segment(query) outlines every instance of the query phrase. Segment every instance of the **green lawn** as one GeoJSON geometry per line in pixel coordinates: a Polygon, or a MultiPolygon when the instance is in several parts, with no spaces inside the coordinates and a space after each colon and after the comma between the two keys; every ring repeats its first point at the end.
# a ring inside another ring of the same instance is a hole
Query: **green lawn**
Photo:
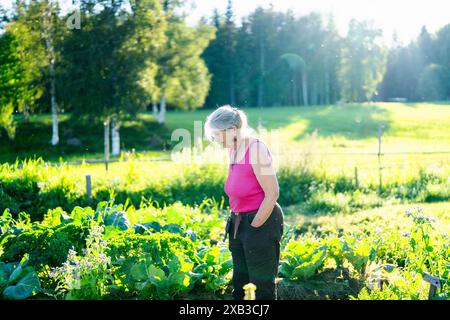
{"type": "MultiPolygon", "coordinates": [[[[263,127],[269,131],[278,130],[280,134],[280,149],[294,149],[305,144],[312,133],[317,130],[317,145],[321,151],[359,151],[376,152],[378,147],[377,142],[377,132],[379,124],[383,124],[383,151],[430,151],[445,150],[450,151],[450,104],[419,103],[415,104],[391,103],[372,103],[374,104],[297,107],[248,108],[242,109],[248,114],[250,126],[256,128],[261,117],[263,127]]],[[[194,121],[203,121],[212,110],[198,110],[191,112],[169,112],[167,118],[167,126],[172,130],[178,128],[186,128],[193,133],[194,121]]]]}
{"type": "MultiPolygon", "coordinates": [[[[256,129],[260,121],[265,130],[261,131],[261,136],[271,147],[273,153],[291,153],[378,152],[377,130],[379,125],[383,123],[382,152],[417,152],[450,151],[450,104],[426,103],[409,104],[397,103],[372,103],[374,104],[295,107],[245,108],[251,126],[256,129]]],[[[60,129],[61,145],[53,149],[49,144],[51,136],[51,115],[34,115],[28,124],[21,123],[17,116],[18,127],[16,140],[12,141],[7,139],[4,131],[0,131],[0,162],[13,161],[18,158],[41,156],[46,160],[57,161],[61,157],[65,160],[70,161],[86,158],[103,158],[103,129],[101,124],[96,125],[90,124],[84,125],[69,120],[69,115],[60,115],[60,129]],[[71,137],[77,137],[82,143],[81,147],[67,146],[67,139],[71,137]]],[[[200,138],[203,131],[203,123],[211,109],[191,111],[168,111],[165,126],[158,125],[150,113],[140,114],[136,121],[128,121],[122,124],[121,133],[121,142],[123,150],[130,150],[134,148],[141,157],[153,157],[168,156],[171,146],[177,145],[178,141],[171,141],[171,135],[175,129],[183,128],[189,130],[193,138],[195,125],[200,138]],[[153,134],[163,143],[150,145],[153,134]],[[164,141],[167,148],[164,153],[164,141]]],[[[378,159],[372,156],[340,156],[334,155],[317,159],[324,166],[336,165],[353,167],[358,166],[376,166],[378,159]]],[[[405,162],[436,163],[442,162],[448,164],[448,154],[422,155],[391,155],[385,160],[392,164],[404,164],[405,162]]],[[[293,162],[292,155],[287,161],[293,162]]]]}
{"type": "MultiPolygon", "coordinates": [[[[260,108],[249,108],[243,109],[248,115],[250,126],[256,129],[260,120],[265,129],[260,136],[270,145],[273,154],[278,154],[276,161],[289,164],[307,161],[328,171],[350,171],[357,167],[361,174],[377,176],[378,160],[377,155],[346,155],[345,153],[378,153],[378,126],[383,123],[382,152],[423,152],[450,151],[450,104],[430,103],[405,104],[401,103],[373,103],[375,104],[327,106],[260,108]],[[343,155],[313,155],[319,153],[344,153],[343,155]],[[299,152],[308,156],[300,156],[299,152]]],[[[416,169],[418,165],[446,167],[450,165],[450,153],[405,154],[384,155],[381,160],[386,175],[397,175],[399,171],[405,172],[416,169]]],[[[179,128],[187,128],[193,135],[195,120],[198,127],[212,110],[199,110],[190,112],[169,112],[166,125],[172,130],[179,128]]]]}

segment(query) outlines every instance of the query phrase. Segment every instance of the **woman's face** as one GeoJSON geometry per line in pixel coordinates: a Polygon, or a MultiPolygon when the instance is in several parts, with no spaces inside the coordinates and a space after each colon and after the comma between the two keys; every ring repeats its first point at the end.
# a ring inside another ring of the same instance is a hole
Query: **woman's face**
{"type": "Polygon", "coordinates": [[[237,129],[233,127],[233,128],[222,130],[215,131],[212,135],[214,141],[220,145],[225,148],[233,148],[234,146],[234,137],[238,136],[237,135],[237,129]]]}

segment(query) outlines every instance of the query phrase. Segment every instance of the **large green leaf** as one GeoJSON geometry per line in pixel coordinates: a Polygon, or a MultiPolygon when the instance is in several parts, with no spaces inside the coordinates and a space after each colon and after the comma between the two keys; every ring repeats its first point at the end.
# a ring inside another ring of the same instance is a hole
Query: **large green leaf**
{"type": "Polygon", "coordinates": [[[289,264],[284,262],[284,263],[281,264],[279,269],[280,273],[281,276],[287,278],[291,278],[292,276],[293,267],[289,264]]]}
{"type": "Polygon", "coordinates": [[[121,230],[127,230],[130,226],[130,222],[125,212],[119,211],[115,211],[117,212],[113,212],[107,216],[105,223],[105,225],[110,226],[114,226],[120,229],[121,230]]]}
{"type": "Polygon", "coordinates": [[[174,285],[174,286],[183,288],[184,287],[188,287],[190,284],[190,279],[188,275],[186,273],[182,272],[175,272],[170,275],[168,279],[170,283],[170,285],[174,285]]]}
{"type": "Polygon", "coordinates": [[[166,278],[165,274],[163,270],[152,265],[151,265],[147,268],[147,272],[148,276],[153,283],[154,283],[155,280],[158,281],[162,280],[166,278]]]}
{"type": "Polygon", "coordinates": [[[0,287],[3,285],[7,284],[9,281],[9,279],[14,270],[17,263],[8,263],[0,262],[0,287]]]}
{"type": "Polygon", "coordinates": [[[133,265],[130,270],[130,273],[133,279],[137,281],[143,281],[147,279],[148,277],[146,270],[145,264],[142,262],[141,262],[133,265]]]}
{"type": "Polygon", "coordinates": [[[24,277],[15,285],[10,286],[5,289],[3,293],[4,297],[8,299],[19,300],[25,299],[37,293],[40,289],[40,281],[35,271],[31,271],[24,277]]]}
{"type": "Polygon", "coordinates": [[[301,265],[296,267],[292,273],[292,277],[294,278],[303,279],[307,279],[313,276],[315,273],[317,269],[315,264],[311,263],[304,263],[301,265]]]}
{"type": "Polygon", "coordinates": [[[181,234],[183,233],[183,229],[180,225],[173,223],[166,225],[162,227],[162,230],[166,230],[172,233],[181,234]]]}
{"type": "Polygon", "coordinates": [[[18,264],[11,274],[8,280],[9,283],[12,283],[18,280],[22,273],[24,268],[22,264],[18,264]]]}
{"type": "Polygon", "coordinates": [[[171,259],[169,260],[168,265],[169,273],[173,273],[179,271],[181,267],[181,263],[179,258],[175,255],[172,255],[171,259]]]}

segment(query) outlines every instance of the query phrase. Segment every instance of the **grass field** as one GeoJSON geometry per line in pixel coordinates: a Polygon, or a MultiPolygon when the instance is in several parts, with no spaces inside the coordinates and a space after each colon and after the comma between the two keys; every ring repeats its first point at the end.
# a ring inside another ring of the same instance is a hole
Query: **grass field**
{"type": "MultiPolygon", "coordinates": [[[[319,153],[342,152],[378,152],[377,130],[380,124],[384,125],[382,140],[382,152],[421,152],[450,151],[450,104],[419,103],[415,104],[389,103],[372,103],[374,104],[325,106],[261,108],[250,108],[244,109],[248,116],[250,127],[257,129],[260,122],[267,132],[261,134],[271,146],[274,153],[295,152],[312,152],[319,153]]],[[[51,137],[51,115],[36,115],[31,117],[29,124],[20,123],[20,117],[16,117],[18,128],[16,140],[10,142],[3,131],[0,137],[1,147],[0,161],[3,162],[34,155],[43,156],[44,160],[57,160],[61,155],[64,160],[87,158],[103,158],[103,124],[94,125],[73,123],[67,115],[60,115],[61,147],[54,149],[47,145],[51,137]],[[81,147],[67,146],[67,139],[70,135],[78,138],[82,143],[81,147]]],[[[127,121],[122,124],[121,139],[123,149],[128,151],[134,148],[137,152],[146,152],[147,156],[161,156],[170,152],[169,146],[178,143],[169,141],[173,130],[181,128],[189,130],[193,138],[195,124],[202,130],[202,125],[207,116],[212,110],[206,109],[186,112],[172,110],[167,113],[165,127],[157,125],[150,113],[140,114],[136,121],[127,121]],[[166,152],[156,152],[163,150],[163,143],[150,146],[150,140],[154,134],[167,144],[166,152]]],[[[365,163],[371,159],[370,163],[378,161],[375,157],[344,156],[342,162],[365,163]]],[[[423,155],[420,160],[441,161],[449,158],[448,155],[423,155]]],[[[408,156],[389,156],[395,163],[407,160],[408,156]]],[[[343,156],[332,156],[334,161],[343,156]]]]}

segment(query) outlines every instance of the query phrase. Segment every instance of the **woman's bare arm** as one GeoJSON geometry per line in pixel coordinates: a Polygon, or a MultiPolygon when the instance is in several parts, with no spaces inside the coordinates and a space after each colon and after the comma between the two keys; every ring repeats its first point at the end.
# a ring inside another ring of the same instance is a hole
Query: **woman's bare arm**
{"type": "Polygon", "coordinates": [[[279,187],[275,169],[274,170],[273,163],[269,156],[269,152],[265,144],[260,142],[252,144],[250,151],[250,160],[256,177],[265,193],[265,197],[251,225],[256,228],[262,226],[268,218],[274,207],[279,195],[279,187]]]}

